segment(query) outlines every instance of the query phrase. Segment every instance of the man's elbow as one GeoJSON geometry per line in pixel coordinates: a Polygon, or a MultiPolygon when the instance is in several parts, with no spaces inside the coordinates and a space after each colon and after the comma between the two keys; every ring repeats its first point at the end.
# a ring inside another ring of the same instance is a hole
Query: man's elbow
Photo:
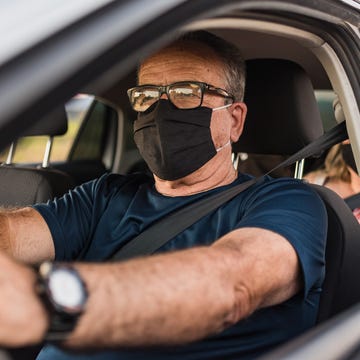
{"type": "Polygon", "coordinates": [[[228,305],[227,315],[224,322],[224,328],[230,327],[235,324],[251,315],[257,308],[255,299],[251,294],[250,290],[243,284],[233,286],[231,300],[228,305]]]}

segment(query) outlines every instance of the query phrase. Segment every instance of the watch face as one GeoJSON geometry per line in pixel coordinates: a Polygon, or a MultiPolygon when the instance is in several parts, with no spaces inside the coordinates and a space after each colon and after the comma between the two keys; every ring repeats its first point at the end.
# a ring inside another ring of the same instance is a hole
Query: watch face
{"type": "Polygon", "coordinates": [[[54,270],[48,280],[48,289],[51,295],[52,300],[56,306],[62,308],[67,312],[77,312],[82,309],[82,306],[86,300],[86,296],[83,285],[80,279],[72,269],[62,268],[58,269],[54,270]]]}

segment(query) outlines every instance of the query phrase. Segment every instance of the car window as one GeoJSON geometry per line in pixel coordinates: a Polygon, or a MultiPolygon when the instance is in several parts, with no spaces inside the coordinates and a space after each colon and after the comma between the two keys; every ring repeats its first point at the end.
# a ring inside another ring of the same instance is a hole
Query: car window
{"type": "Polygon", "coordinates": [[[324,131],[327,131],[336,125],[336,120],[333,107],[333,103],[336,97],[336,95],[334,91],[330,90],[323,90],[317,89],[319,90],[315,90],[315,97],[316,97],[320,112],[323,123],[324,131]]]}
{"type": "MultiPolygon", "coordinates": [[[[86,94],[78,94],[66,103],[65,107],[68,119],[68,131],[62,136],[56,136],[53,143],[50,160],[53,162],[64,161],[68,159],[71,149],[78,134],[81,124],[82,124],[94,101],[94,96],[86,94]]],[[[48,139],[48,136],[29,136],[18,139],[13,157],[11,162],[18,163],[37,163],[42,161],[48,139]]],[[[10,146],[0,153],[0,162],[4,163],[7,159],[10,148],[10,146]]]]}
{"type": "Polygon", "coordinates": [[[104,103],[98,99],[93,99],[91,105],[87,111],[86,115],[86,119],[78,134],[74,144],[69,154],[69,160],[73,161],[84,160],[92,160],[96,159],[101,160],[104,154],[105,147],[109,145],[110,137],[116,137],[116,132],[115,128],[117,125],[117,111],[109,105],[104,103]]]}

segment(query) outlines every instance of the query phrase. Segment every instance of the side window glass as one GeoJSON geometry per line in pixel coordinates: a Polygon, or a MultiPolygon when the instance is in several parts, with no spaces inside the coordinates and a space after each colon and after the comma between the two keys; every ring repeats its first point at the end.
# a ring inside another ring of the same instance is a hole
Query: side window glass
{"type": "Polygon", "coordinates": [[[97,99],[94,99],[87,113],[83,123],[78,133],[68,158],[69,161],[90,160],[101,160],[107,168],[111,168],[114,155],[117,139],[118,115],[117,110],[110,105],[97,99]]]}
{"type": "MultiPolygon", "coordinates": [[[[56,136],[53,143],[50,160],[52,162],[57,162],[66,161],[69,155],[72,146],[82,123],[90,107],[94,100],[94,97],[89,95],[78,94],[65,104],[65,107],[68,119],[68,131],[62,136],[56,136]]],[[[12,160],[15,163],[40,163],[42,160],[45,152],[46,144],[48,140],[48,136],[29,136],[18,139],[12,160]]],[[[0,153],[0,163],[6,162],[8,156],[9,148],[0,153]]]]}
{"type": "Polygon", "coordinates": [[[68,117],[68,129],[67,133],[63,136],[55,138],[54,143],[54,153],[52,158],[54,161],[58,160],[65,161],[68,159],[71,149],[81,126],[94,101],[94,96],[86,94],[78,94],[68,101],[65,105],[66,112],[68,117]],[[62,157],[60,158],[61,155],[58,153],[62,153],[62,157]]]}
{"type": "Polygon", "coordinates": [[[324,131],[328,131],[329,130],[337,124],[335,117],[333,106],[333,102],[336,96],[333,90],[315,90],[315,97],[316,97],[320,112],[321,117],[323,122],[324,131]]]}

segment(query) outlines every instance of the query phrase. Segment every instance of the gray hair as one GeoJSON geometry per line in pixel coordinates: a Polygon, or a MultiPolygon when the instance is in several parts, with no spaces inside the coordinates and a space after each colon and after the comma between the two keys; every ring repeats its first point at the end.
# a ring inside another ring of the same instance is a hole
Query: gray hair
{"type": "Polygon", "coordinates": [[[194,41],[205,45],[212,49],[224,65],[224,70],[226,81],[228,85],[227,91],[234,96],[236,101],[243,101],[244,96],[246,72],[245,63],[241,51],[236,46],[213,34],[205,31],[194,31],[182,35],[176,42],[194,41]]]}

